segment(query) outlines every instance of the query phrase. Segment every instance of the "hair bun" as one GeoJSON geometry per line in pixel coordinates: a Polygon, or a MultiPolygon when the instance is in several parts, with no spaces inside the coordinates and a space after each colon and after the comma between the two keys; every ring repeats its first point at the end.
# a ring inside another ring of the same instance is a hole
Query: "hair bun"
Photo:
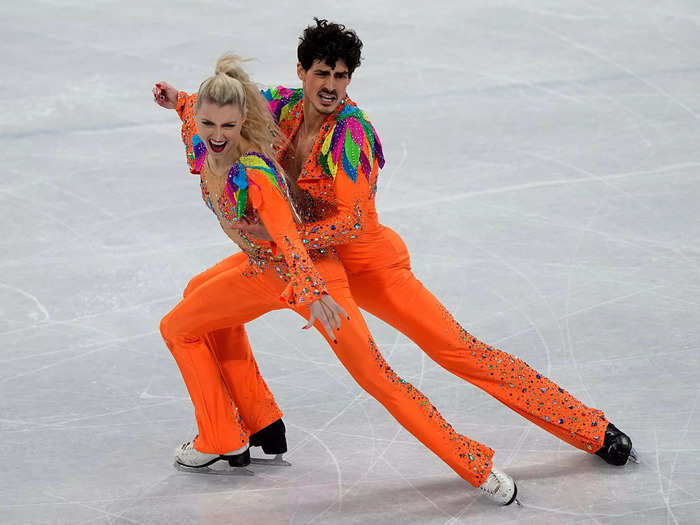
{"type": "Polygon", "coordinates": [[[238,56],[230,54],[227,54],[218,59],[215,69],[215,74],[224,74],[241,81],[245,82],[249,81],[249,78],[245,71],[242,69],[241,64],[246,61],[238,56]]]}

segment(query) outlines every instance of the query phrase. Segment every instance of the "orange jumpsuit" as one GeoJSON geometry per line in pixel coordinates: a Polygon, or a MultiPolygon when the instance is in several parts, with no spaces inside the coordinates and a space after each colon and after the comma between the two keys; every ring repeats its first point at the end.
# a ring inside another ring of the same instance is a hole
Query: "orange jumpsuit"
{"type": "Polygon", "coordinates": [[[361,387],[382,403],[403,426],[470,483],[481,484],[490,471],[493,451],[456,433],[424,395],[395,374],[382,357],[351,295],[343,268],[333,250],[307,250],[299,237],[286,196],[285,184],[270,161],[257,153],[244,154],[229,173],[224,190],[217,196],[210,192],[205,147],[195,134],[188,139],[193,169],[201,174],[202,196],[225,230],[240,246],[246,258],[235,265],[221,264],[206,272],[206,278],[188,288],[183,299],[161,322],[161,332],[180,369],[195,409],[198,431],[195,446],[201,452],[223,454],[247,444],[250,434],[280,418],[281,414],[257,370],[241,326],[269,311],[288,307],[308,319],[310,303],[324,293],[329,292],[349,315],[335,336],[324,335],[339,359],[361,387]],[[249,239],[231,229],[230,224],[243,217],[265,223],[274,241],[268,242],[249,239]],[[236,355],[229,353],[230,348],[236,349],[236,355]]]}
{"type": "MultiPolygon", "coordinates": [[[[587,407],[570,394],[516,357],[484,344],[461,327],[443,306],[411,273],[409,252],[398,234],[379,223],[374,201],[378,165],[383,163],[381,146],[374,130],[364,114],[347,98],[324,123],[297,182],[310,198],[300,199],[304,224],[298,226],[299,235],[307,247],[323,250],[333,246],[344,265],[353,296],[360,307],[395,327],[416,343],[435,361],[449,371],[477,386],[542,428],[574,446],[592,453],[602,446],[607,421],[601,411],[587,407]]],[[[281,128],[291,143],[303,119],[302,91],[279,87],[263,92],[281,128]]],[[[232,360],[252,355],[242,325],[209,336],[218,349],[228,345],[227,354],[232,360]]],[[[238,265],[246,258],[241,254],[235,254],[192,280],[188,289],[196,289],[219,272],[238,265]]],[[[186,128],[192,126],[191,109],[196,97],[180,93],[177,108],[186,128]]],[[[242,378],[231,375],[223,378],[232,390],[253,397],[242,378]]],[[[272,396],[262,382],[257,390],[269,401],[272,396]]],[[[283,148],[277,159],[283,164],[287,153],[283,148]]],[[[476,487],[479,479],[467,479],[476,487]]]]}

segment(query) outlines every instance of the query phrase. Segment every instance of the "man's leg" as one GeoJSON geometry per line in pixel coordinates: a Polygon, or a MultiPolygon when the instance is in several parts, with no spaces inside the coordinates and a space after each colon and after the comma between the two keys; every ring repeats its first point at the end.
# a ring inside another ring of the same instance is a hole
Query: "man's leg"
{"type": "MultiPolygon", "coordinates": [[[[486,345],[464,330],[445,308],[412,274],[407,252],[397,259],[396,267],[348,275],[351,291],[359,306],[396,328],[412,340],[442,367],[482,389],[524,417],[563,440],[580,449],[593,453],[602,447],[608,422],[602,411],[586,407],[572,395],[516,357],[486,345]]],[[[391,239],[393,247],[404,244],[391,239]]],[[[387,235],[399,236],[388,229],[387,235]]]]}

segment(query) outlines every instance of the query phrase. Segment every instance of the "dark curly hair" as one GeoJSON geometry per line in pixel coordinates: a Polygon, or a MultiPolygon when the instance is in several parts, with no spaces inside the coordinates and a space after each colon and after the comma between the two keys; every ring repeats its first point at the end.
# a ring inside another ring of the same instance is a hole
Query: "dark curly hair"
{"type": "Polygon", "coordinates": [[[302,34],[297,51],[298,59],[304,70],[309,70],[316,59],[321,60],[333,69],[338,59],[344,61],[348,68],[349,76],[351,76],[355,69],[360,65],[361,57],[362,42],[353,30],[346,29],[344,25],[334,23],[314,17],[315,26],[311,25],[306,28],[302,34]]]}

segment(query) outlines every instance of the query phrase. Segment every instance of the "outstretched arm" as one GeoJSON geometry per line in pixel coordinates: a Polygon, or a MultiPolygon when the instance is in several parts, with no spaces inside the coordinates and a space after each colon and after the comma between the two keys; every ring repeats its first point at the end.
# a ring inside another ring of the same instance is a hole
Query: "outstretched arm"
{"type": "MultiPolygon", "coordinates": [[[[328,184],[327,192],[335,195],[335,212],[318,221],[297,225],[299,236],[304,246],[315,249],[321,249],[351,242],[363,233],[366,223],[364,211],[373,195],[378,171],[384,162],[381,144],[375,130],[362,111],[355,107],[348,107],[349,115],[337,122],[328,134],[322,147],[319,162],[324,173],[322,184],[328,184]]],[[[190,137],[196,132],[193,110],[198,95],[175,90],[172,86],[162,82],[169,102],[174,101],[174,106],[183,122],[183,140],[188,147],[188,162],[193,155],[189,148],[190,137]]],[[[281,87],[261,92],[268,100],[271,111],[277,120],[289,106],[293,106],[301,95],[300,90],[291,90],[281,87]]],[[[269,241],[273,240],[263,219],[263,224],[252,224],[238,223],[236,227],[254,237],[269,241]]]]}
{"type": "Polygon", "coordinates": [[[154,100],[157,104],[166,109],[175,109],[176,107],[178,95],[178,91],[167,83],[163,81],[155,84],[153,90],[154,100]]]}

